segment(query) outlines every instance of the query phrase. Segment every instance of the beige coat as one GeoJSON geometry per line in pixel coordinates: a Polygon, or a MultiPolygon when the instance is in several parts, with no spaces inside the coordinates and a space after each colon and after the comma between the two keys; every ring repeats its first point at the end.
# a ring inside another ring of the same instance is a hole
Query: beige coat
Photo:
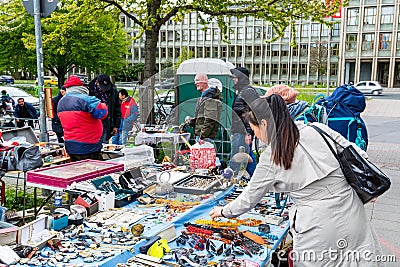
{"type": "MultiPolygon", "coordinates": [[[[227,217],[235,217],[248,211],[258,203],[265,194],[271,191],[278,192],[287,192],[295,204],[290,210],[291,232],[293,233],[295,266],[379,266],[368,259],[381,254],[380,247],[373,229],[366,215],[363,204],[344,178],[338,162],[318,132],[302,123],[297,123],[300,133],[300,140],[295,152],[291,170],[286,170],[272,163],[270,159],[271,153],[270,146],[263,152],[253,176],[248,185],[239,197],[224,207],[223,214],[227,217]]],[[[348,141],[338,133],[321,124],[315,123],[321,128],[331,135],[338,142],[344,146],[352,145],[356,147],[359,153],[366,157],[366,153],[348,141]]]]}

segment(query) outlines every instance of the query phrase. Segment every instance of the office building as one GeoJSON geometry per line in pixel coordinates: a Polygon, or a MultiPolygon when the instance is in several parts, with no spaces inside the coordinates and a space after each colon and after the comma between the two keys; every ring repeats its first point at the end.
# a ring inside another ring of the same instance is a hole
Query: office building
{"type": "MultiPolygon", "coordinates": [[[[399,13],[400,5],[396,0],[350,0],[349,6],[341,10],[341,18],[334,18],[330,20],[337,22],[332,29],[320,24],[308,21],[298,21],[295,26],[296,36],[296,44],[293,48],[290,44],[290,37],[295,34],[288,28],[283,37],[272,43],[264,42],[273,36],[272,28],[268,22],[250,17],[238,19],[231,17],[228,35],[229,42],[221,41],[220,30],[215,22],[209,23],[208,28],[205,32],[199,23],[196,13],[187,14],[182,22],[175,22],[171,20],[160,29],[157,53],[157,63],[160,70],[166,64],[176,62],[182,50],[186,49],[192,52],[196,58],[208,57],[223,58],[238,66],[243,66],[251,70],[251,78],[254,83],[259,84],[271,85],[279,83],[292,84],[329,84],[333,87],[343,83],[356,82],[363,80],[376,80],[386,87],[400,87],[400,31],[399,27],[400,21],[399,13]]],[[[144,37],[131,42],[131,54],[127,56],[127,62],[132,63],[144,62],[144,37]]],[[[132,21],[121,15],[121,19],[125,24],[129,36],[134,36],[138,34],[138,30],[132,28],[132,21]]]]}

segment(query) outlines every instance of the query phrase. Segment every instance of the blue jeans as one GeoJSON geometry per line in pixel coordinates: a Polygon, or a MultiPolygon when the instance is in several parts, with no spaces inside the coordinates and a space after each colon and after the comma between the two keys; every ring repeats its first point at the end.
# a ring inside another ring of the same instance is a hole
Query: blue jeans
{"type": "MultiPolygon", "coordinates": [[[[235,154],[239,152],[239,147],[242,146],[244,147],[244,152],[248,154],[252,158],[253,162],[248,162],[246,166],[246,170],[249,174],[251,178],[253,174],[257,164],[255,155],[254,154],[252,149],[252,144],[248,145],[245,141],[245,134],[235,133],[231,141],[231,159],[235,154]]],[[[234,171],[236,175],[239,171],[242,164],[246,164],[247,163],[236,162],[232,162],[230,159],[229,164],[230,166],[234,171]]]]}
{"type": "Polygon", "coordinates": [[[113,136],[112,136],[111,140],[112,138],[112,144],[119,145],[123,144],[122,143],[121,141],[122,137],[122,133],[119,129],[116,134],[113,136]]]}

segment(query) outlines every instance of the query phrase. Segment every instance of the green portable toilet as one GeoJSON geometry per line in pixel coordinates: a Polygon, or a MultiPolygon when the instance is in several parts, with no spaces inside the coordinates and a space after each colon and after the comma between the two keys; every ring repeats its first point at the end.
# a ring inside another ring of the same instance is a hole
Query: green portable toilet
{"type": "Polygon", "coordinates": [[[190,59],[181,63],[176,73],[176,79],[177,85],[175,89],[175,100],[178,123],[184,122],[185,117],[188,116],[194,117],[197,101],[201,94],[195,87],[194,80],[197,73],[206,73],[209,79],[216,78],[222,83],[222,96],[223,106],[220,119],[222,128],[221,128],[216,140],[217,153],[220,159],[226,159],[229,157],[230,149],[230,140],[229,136],[232,120],[232,112],[231,108],[236,94],[232,88],[234,84],[231,74],[230,69],[235,68],[235,66],[229,62],[224,61],[220,59],[208,58],[200,58],[196,59],[190,59]]]}

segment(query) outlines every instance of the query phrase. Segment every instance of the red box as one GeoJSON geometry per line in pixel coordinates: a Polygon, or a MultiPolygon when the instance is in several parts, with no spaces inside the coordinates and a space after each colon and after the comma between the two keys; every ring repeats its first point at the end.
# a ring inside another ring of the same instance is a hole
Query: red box
{"type": "Polygon", "coordinates": [[[33,170],[27,172],[26,181],[32,183],[39,184],[61,188],[65,189],[69,185],[74,182],[78,182],[83,181],[113,173],[115,172],[124,171],[124,164],[108,162],[96,160],[81,160],[83,161],[74,162],[50,167],[33,170]]]}

